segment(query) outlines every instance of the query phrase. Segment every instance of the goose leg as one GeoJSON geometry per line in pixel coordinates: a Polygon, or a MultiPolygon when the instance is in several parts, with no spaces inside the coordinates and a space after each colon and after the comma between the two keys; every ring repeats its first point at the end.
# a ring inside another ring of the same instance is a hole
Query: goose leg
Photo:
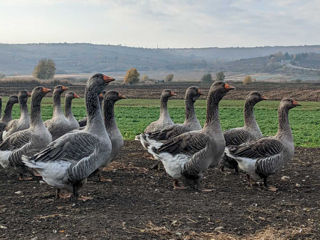
{"type": "Polygon", "coordinates": [[[275,192],[279,189],[277,187],[268,185],[267,181],[267,177],[265,177],[266,178],[263,178],[264,182],[264,186],[270,191],[275,192]]]}
{"type": "Polygon", "coordinates": [[[173,182],[173,188],[176,190],[182,190],[187,188],[185,186],[181,186],[178,180],[176,179],[174,179],[173,182]]]}
{"type": "Polygon", "coordinates": [[[156,160],[156,163],[151,166],[150,169],[156,170],[160,170],[161,166],[161,165],[160,161],[156,160]]]}
{"type": "Polygon", "coordinates": [[[73,193],[70,199],[72,201],[77,201],[79,197],[78,188],[74,183],[73,188],[73,193]]]}
{"type": "Polygon", "coordinates": [[[235,170],[234,174],[237,175],[239,175],[239,168],[237,164],[234,169],[235,169],[235,170]]]}
{"type": "Polygon", "coordinates": [[[252,188],[252,185],[251,178],[249,174],[246,174],[247,180],[250,188],[251,186],[252,188]]]}
{"type": "Polygon", "coordinates": [[[60,194],[61,190],[60,189],[56,189],[55,199],[57,200],[60,199],[60,194]]]}

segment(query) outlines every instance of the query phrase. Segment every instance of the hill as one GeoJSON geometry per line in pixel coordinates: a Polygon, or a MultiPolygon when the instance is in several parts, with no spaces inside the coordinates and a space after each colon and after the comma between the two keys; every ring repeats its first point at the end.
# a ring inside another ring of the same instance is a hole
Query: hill
{"type": "Polygon", "coordinates": [[[237,48],[201,48],[179,49],[154,49],[138,48],[110,45],[99,45],[83,43],[77,43],[73,44],[65,43],[58,43],[56,44],[0,44],[0,72],[9,75],[31,74],[34,67],[41,58],[50,58],[55,61],[57,69],[57,73],[65,74],[74,73],[86,73],[116,71],[124,71],[133,66],[143,71],[166,70],[171,71],[175,70],[212,69],[220,68],[227,62],[243,59],[262,57],[279,52],[288,52],[289,54],[306,53],[320,53],[320,46],[297,46],[281,47],[283,46],[269,47],[237,48]]]}

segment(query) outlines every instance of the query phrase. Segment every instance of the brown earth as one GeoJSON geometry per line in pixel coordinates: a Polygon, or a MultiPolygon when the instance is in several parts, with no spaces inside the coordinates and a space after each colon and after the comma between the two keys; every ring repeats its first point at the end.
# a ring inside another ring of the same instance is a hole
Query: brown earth
{"type": "MultiPolygon", "coordinates": [[[[235,81],[232,85],[236,86],[236,90],[226,96],[225,99],[244,99],[249,92],[254,90],[259,91],[269,98],[275,100],[279,100],[284,97],[292,97],[300,101],[320,101],[320,83],[289,83],[257,82],[246,85],[235,81]]],[[[183,99],[186,88],[193,85],[199,86],[204,94],[204,99],[207,94],[210,86],[211,85],[198,82],[171,82],[171,83],[144,85],[140,84],[136,85],[130,85],[112,84],[107,88],[118,91],[130,98],[158,99],[162,90],[168,88],[178,92],[178,96],[174,98],[178,98],[183,99]]],[[[35,85],[22,85],[16,86],[9,86],[1,85],[0,90],[0,96],[5,96],[15,94],[17,94],[19,90],[25,90],[23,89],[31,90],[35,85]]],[[[84,92],[84,85],[75,84],[68,87],[72,90],[83,96],[84,92]]],[[[44,86],[52,88],[54,87],[53,81],[44,86]]]]}
{"type": "Polygon", "coordinates": [[[54,200],[54,189],[45,184],[34,181],[18,181],[15,175],[8,174],[1,168],[0,173],[0,239],[186,239],[320,239],[320,176],[318,171],[320,167],[320,149],[297,148],[295,158],[283,171],[269,179],[270,183],[278,187],[278,191],[273,192],[257,186],[249,187],[244,175],[237,176],[227,171],[223,173],[215,169],[210,169],[205,175],[203,183],[206,188],[214,188],[213,192],[197,192],[190,190],[173,190],[171,180],[163,170],[158,171],[149,169],[153,162],[147,159],[147,154],[143,151],[138,142],[126,141],[124,148],[117,160],[110,165],[102,174],[108,181],[100,183],[91,180],[80,190],[81,194],[90,198],[86,201],[71,202],[66,199],[54,200]]]}

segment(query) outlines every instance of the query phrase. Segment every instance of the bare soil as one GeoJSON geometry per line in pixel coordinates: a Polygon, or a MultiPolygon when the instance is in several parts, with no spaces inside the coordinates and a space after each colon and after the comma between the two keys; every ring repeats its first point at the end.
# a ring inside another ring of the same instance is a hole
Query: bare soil
{"type": "Polygon", "coordinates": [[[19,181],[16,176],[0,170],[0,239],[263,239],[320,239],[320,161],[319,157],[320,149],[297,148],[294,160],[288,164],[282,172],[270,178],[270,183],[277,187],[279,191],[273,192],[257,186],[249,187],[244,174],[237,176],[227,171],[223,173],[216,169],[209,169],[205,176],[203,183],[206,188],[214,188],[212,192],[197,192],[190,190],[173,190],[171,179],[165,174],[164,170],[154,170],[148,169],[153,163],[142,149],[139,143],[134,141],[126,141],[123,150],[117,160],[108,166],[103,173],[107,181],[103,182],[97,182],[91,179],[79,192],[90,199],[86,201],[71,202],[67,199],[54,200],[54,189],[46,184],[33,181],[19,181]]]}

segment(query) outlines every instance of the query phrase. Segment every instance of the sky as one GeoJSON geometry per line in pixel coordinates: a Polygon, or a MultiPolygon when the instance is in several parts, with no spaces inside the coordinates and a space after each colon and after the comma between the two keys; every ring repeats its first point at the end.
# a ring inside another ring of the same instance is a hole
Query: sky
{"type": "Polygon", "coordinates": [[[320,45],[320,0],[314,0],[214,0],[0,0],[0,43],[42,43],[75,42],[119,45],[150,48],[231,47],[245,47],[285,45],[320,45]]]}

